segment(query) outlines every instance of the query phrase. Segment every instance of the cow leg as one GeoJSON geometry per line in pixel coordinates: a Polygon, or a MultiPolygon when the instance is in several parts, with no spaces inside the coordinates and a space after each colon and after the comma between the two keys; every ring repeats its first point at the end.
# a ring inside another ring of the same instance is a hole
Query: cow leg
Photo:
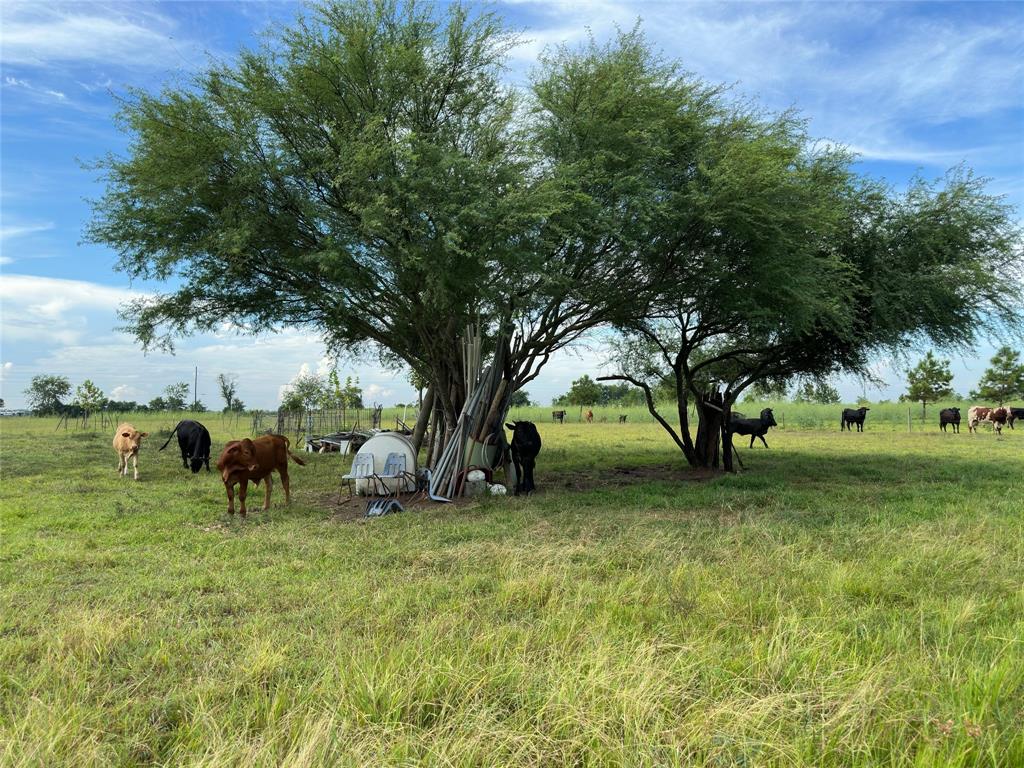
{"type": "Polygon", "coordinates": [[[234,485],[232,484],[225,483],[225,486],[228,499],[228,514],[233,516],[235,512],[234,501],[235,496],[234,489],[234,485]]]}
{"type": "Polygon", "coordinates": [[[118,460],[117,473],[119,476],[123,474],[123,470],[125,462],[125,457],[120,453],[118,453],[118,460]]]}
{"type": "Polygon", "coordinates": [[[525,488],[527,495],[535,491],[534,477],[535,457],[523,458],[523,464],[525,477],[525,488]]]}
{"type": "Polygon", "coordinates": [[[240,515],[244,518],[247,514],[246,504],[246,500],[248,489],[248,479],[242,479],[239,484],[240,515]]]}
{"type": "Polygon", "coordinates": [[[188,460],[188,456],[186,450],[182,449],[181,454],[183,465],[184,468],[188,469],[189,467],[188,460]]]}
{"type": "Polygon", "coordinates": [[[284,492],[286,505],[290,505],[290,482],[287,468],[286,466],[280,470],[280,476],[282,485],[284,492]]]}
{"type": "Polygon", "coordinates": [[[755,435],[751,435],[750,439],[749,448],[753,449],[754,441],[756,436],[755,435]]]}
{"type": "Polygon", "coordinates": [[[515,469],[516,477],[516,484],[514,494],[517,495],[524,489],[524,482],[523,467],[520,462],[519,455],[513,452],[512,457],[513,465],[515,469]]]}
{"type": "Polygon", "coordinates": [[[765,448],[768,448],[764,435],[758,435],[758,437],[764,445],[765,448]]]}
{"type": "Polygon", "coordinates": [[[263,507],[263,511],[266,512],[270,509],[272,486],[272,473],[267,475],[264,481],[265,483],[265,497],[263,507]]]}

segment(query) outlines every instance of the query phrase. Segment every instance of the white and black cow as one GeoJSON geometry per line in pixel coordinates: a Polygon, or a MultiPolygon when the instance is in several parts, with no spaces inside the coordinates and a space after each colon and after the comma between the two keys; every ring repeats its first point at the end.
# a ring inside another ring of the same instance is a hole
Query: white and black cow
{"type": "Polygon", "coordinates": [[[534,423],[527,421],[520,421],[505,424],[513,433],[511,443],[511,456],[515,468],[517,480],[515,494],[524,493],[530,494],[535,490],[534,477],[534,470],[537,456],[541,448],[542,442],[538,431],[534,423]]]}
{"type": "Polygon", "coordinates": [[[164,450],[170,442],[171,438],[177,433],[179,446],[184,468],[190,468],[193,473],[198,473],[203,465],[210,471],[209,461],[212,441],[209,432],[206,427],[197,421],[183,420],[178,423],[165,443],[159,450],[164,450]]]}
{"type": "Polygon", "coordinates": [[[979,425],[984,422],[991,423],[996,434],[1001,435],[1002,427],[1007,423],[1010,411],[1003,407],[995,408],[983,406],[972,406],[968,412],[968,422],[969,432],[976,433],[979,425]]]}

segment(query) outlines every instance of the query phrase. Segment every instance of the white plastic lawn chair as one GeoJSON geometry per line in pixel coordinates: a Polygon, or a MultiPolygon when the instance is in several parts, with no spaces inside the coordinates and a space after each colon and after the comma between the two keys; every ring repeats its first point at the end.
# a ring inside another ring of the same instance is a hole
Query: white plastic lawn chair
{"type": "Polygon", "coordinates": [[[405,479],[411,476],[406,467],[406,457],[404,453],[392,452],[387,455],[383,471],[378,474],[372,474],[376,490],[378,480],[383,489],[383,498],[374,499],[367,505],[366,516],[380,516],[395,508],[400,512],[404,509],[398,501],[397,497],[405,479]],[[388,485],[389,480],[395,481],[390,489],[388,485]]]}
{"type": "Polygon", "coordinates": [[[354,458],[349,473],[342,476],[343,483],[348,485],[350,493],[350,499],[353,495],[353,482],[361,480],[369,480],[374,477],[374,456],[370,453],[357,453],[354,458]]]}

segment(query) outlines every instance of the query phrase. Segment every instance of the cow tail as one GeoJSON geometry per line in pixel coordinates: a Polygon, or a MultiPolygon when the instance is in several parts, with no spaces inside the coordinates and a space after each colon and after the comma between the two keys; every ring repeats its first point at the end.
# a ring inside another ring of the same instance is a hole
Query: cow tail
{"type": "Polygon", "coordinates": [[[286,451],[289,457],[295,462],[301,466],[305,466],[306,463],[300,458],[290,451],[290,440],[286,436],[282,436],[285,442],[286,447],[286,451]]]}
{"type": "Polygon", "coordinates": [[[164,444],[159,450],[160,451],[164,450],[170,442],[172,438],[177,431],[178,427],[179,427],[181,422],[179,422],[172,431],[167,440],[164,444]]]}

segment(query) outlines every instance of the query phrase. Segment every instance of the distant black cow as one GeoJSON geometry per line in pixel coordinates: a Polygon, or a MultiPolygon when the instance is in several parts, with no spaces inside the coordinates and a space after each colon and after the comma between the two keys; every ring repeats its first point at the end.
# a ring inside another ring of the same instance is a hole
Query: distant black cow
{"type": "Polygon", "coordinates": [[[947,432],[947,426],[952,425],[954,433],[959,433],[961,418],[960,409],[956,407],[941,409],[939,416],[940,418],[940,428],[943,432],[947,432]]]}
{"type": "Polygon", "coordinates": [[[159,450],[164,450],[176,432],[184,468],[190,468],[193,473],[198,473],[203,464],[210,471],[209,461],[210,457],[211,441],[210,434],[205,426],[198,422],[190,420],[183,420],[178,423],[166,442],[159,450]]]}
{"type": "Polygon", "coordinates": [[[871,409],[867,407],[861,407],[856,409],[844,409],[842,413],[841,426],[841,432],[845,429],[852,431],[852,425],[857,424],[857,432],[863,432],[863,429],[866,413],[871,409]]]}
{"type": "Polygon", "coordinates": [[[1014,429],[1014,421],[1018,419],[1024,420],[1024,408],[1012,407],[1008,408],[1009,414],[1007,420],[1007,425],[1012,429],[1014,429]]]}
{"type": "Polygon", "coordinates": [[[627,421],[627,416],[626,414],[622,414],[618,416],[618,423],[621,424],[625,424],[627,421]]]}
{"type": "Polygon", "coordinates": [[[538,430],[532,422],[526,421],[520,421],[505,424],[513,433],[511,444],[511,457],[516,470],[517,483],[515,491],[516,496],[522,492],[529,494],[535,490],[534,477],[535,460],[541,448],[542,443],[538,430]]]}
{"type": "Polygon", "coordinates": [[[738,414],[732,413],[730,424],[732,433],[746,436],[750,434],[750,448],[752,448],[755,438],[760,438],[765,447],[768,448],[767,443],[764,436],[770,427],[777,426],[772,409],[766,408],[761,411],[759,419],[744,418],[738,414]]]}
{"type": "Polygon", "coordinates": [[[566,410],[559,410],[557,411],[552,411],[552,422],[564,423],[564,421],[566,414],[566,410]]]}

